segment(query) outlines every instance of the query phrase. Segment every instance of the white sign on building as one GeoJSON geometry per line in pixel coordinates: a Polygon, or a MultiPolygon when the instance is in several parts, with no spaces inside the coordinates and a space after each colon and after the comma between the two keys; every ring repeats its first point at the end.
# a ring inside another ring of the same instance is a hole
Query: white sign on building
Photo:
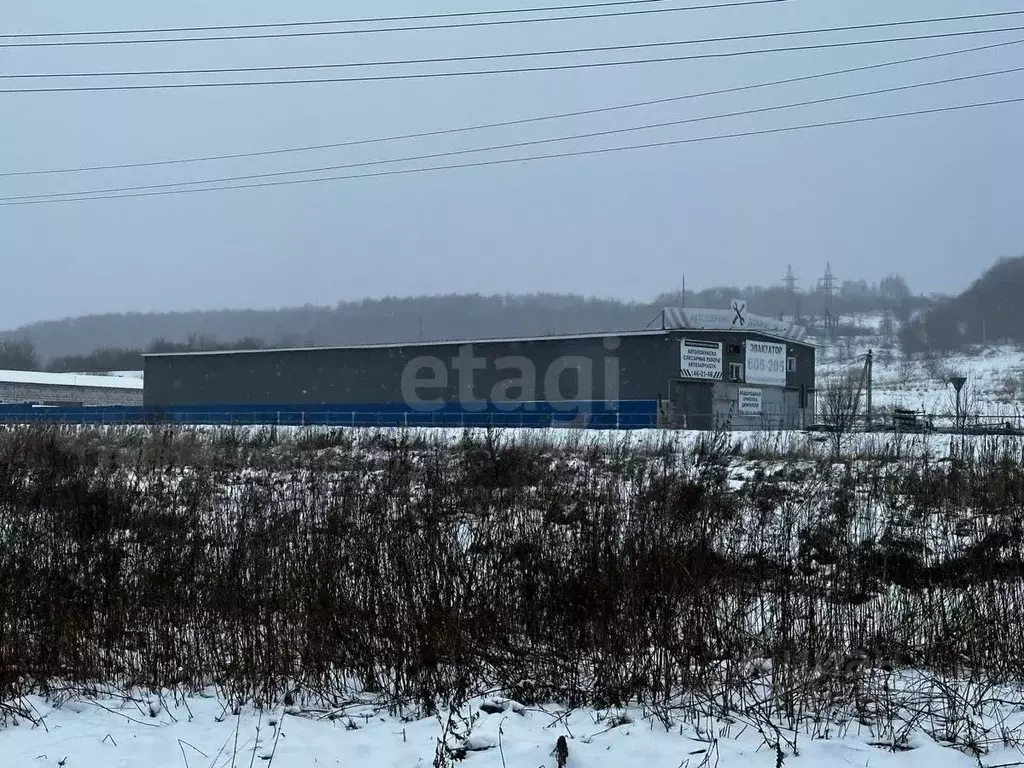
{"type": "Polygon", "coordinates": [[[741,414],[748,415],[758,415],[762,413],[762,393],[761,389],[740,387],[738,390],[738,409],[741,414]]]}
{"type": "Polygon", "coordinates": [[[682,377],[687,378],[711,380],[723,380],[723,345],[719,342],[713,342],[684,339],[681,342],[681,362],[680,367],[682,377]]]}
{"type": "Polygon", "coordinates": [[[787,356],[785,344],[748,340],[746,344],[745,371],[745,382],[752,384],[758,384],[774,386],[785,386],[787,370],[787,356]]]}

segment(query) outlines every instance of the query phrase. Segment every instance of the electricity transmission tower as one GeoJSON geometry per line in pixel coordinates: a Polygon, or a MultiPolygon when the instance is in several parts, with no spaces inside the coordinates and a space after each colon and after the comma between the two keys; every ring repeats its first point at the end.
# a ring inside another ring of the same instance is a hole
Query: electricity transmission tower
{"type": "Polygon", "coordinates": [[[836,317],[833,311],[833,299],[835,292],[837,281],[832,271],[830,261],[826,265],[825,275],[819,279],[818,285],[819,291],[823,294],[824,300],[825,323],[829,338],[833,341],[835,340],[836,317]]]}
{"type": "Polygon", "coordinates": [[[791,265],[787,265],[787,272],[784,281],[790,308],[793,312],[797,323],[801,322],[801,314],[800,299],[797,293],[797,279],[795,276],[791,265]]]}

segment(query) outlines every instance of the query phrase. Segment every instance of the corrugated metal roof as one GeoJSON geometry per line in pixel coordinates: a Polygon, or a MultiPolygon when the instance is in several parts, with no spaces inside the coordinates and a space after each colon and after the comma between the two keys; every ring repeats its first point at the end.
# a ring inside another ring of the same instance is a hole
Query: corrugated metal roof
{"type": "Polygon", "coordinates": [[[120,376],[113,376],[67,373],[58,373],[26,371],[0,370],[0,384],[5,383],[35,384],[40,385],[89,387],[138,390],[143,389],[143,380],[139,378],[120,376]]]}
{"type": "Polygon", "coordinates": [[[394,343],[259,349],[233,350],[215,350],[184,352],[146,353],[143,357],[166,357],[255,354],[273,352],[273,353],[352,350],[357,349],[394,349],[408,347],[425,347],[464,344],[502,344],[547,341],[614,338],[663,335],[724,334],[756,335],[774,339],[782,342],[814,348],[817,346],[806,341],[798,341],[764,331],[740,329],[700,329],[658,328],[660,329],[611,332],[555,335],[524,337],[510,337],[483,339],[475,338],[448,339],[429,341],[414,341],[394,343]]]}

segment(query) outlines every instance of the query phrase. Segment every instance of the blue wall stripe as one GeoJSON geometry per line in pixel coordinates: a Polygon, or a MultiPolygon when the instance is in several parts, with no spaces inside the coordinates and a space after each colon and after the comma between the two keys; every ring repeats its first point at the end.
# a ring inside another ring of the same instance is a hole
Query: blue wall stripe
{"type": "Polygon", "coordinates": [[[279,425],[452,427],[497,426],[542,428],[557,425],[568,425],[600,429],[630,429],[655,427],[657,420],[657,400],[607,402],[601,401],[585,401],[566,403],[534,402],[499,406],[490,403],[482,410],[470,410],[453,403],[433,412],[415,411],[400,403],[297,405],[176,406],[165,408],[149,408],[142,406],[39,407],[21,404],[0,404],[0,423],[131,424],[172,423],[195,425],[279,425]]]}

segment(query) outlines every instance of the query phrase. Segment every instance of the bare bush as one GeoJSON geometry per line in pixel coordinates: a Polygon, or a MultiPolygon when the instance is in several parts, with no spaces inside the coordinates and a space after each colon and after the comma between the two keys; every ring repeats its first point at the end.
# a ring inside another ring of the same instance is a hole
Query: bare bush
{"type": "Polygon", "coordinates": [[[945,386],[954,372],[948,362],[943,358],[933,353],[926,355],[922,363],[922,368],[929,380],[936,384],[945,386]]]}
{"type": "Polygon", "coordinates": [[[896,364],[896,379],[897,383],[902,390],[908,389],[915,378],[917,373],[917,365],[912,358],[904,357],[896,364]]]}
{"type": "Polygon", "coordinates": [[[1005,373],[1000,379],[997,390],[997,394],[1001,402],[1005,404],[1013,403],[1019,400],[1021,395],[1023,382],[1019,371],[1005,373]]]}
{"type": "Polygon", "coordinates": [[[822,422],[826,427],[831,438],[834,453],[838,455],[841,451],[846,437],[857,424],[862,376],[858,370],[848,370],[833,375],[826,379],[817,396],[822,422]]]}
{"type": "Polygon", "coordinates": [[[860,721],[897,747],[907,725],[893,713],[911,712],[960,744],[983,748],[973,718],[993,698],[979,686],[956,688],[951,679],[1024,681],[1024,637],[1017,613],[1024,597],[1024,543],[1017,512],[1024,495],[1024,442],[1011,438],[981,440],[956,463],[893,461],[736,463],[733,446],[712,435],[691,450],[669,442],[642,451],[627,441],[558,437],[546,440],[467,432],[461,439],[391,431],[298,433],[215,430],[18,428],[0,431],[0,702],[37,692],[62,696],[94,690],[97,682],[124,689],[192,691],[216,684],[225,700],[332,710],[355,695],[373,694],[393,708],[433,715],[447,708],[446,743],[455,750],[469,723],[451,718],[468,696],[493,690],[528,705],[542,700],[612,709],[629,703],[739,722],[759,730],[778,755],[795,749],[793,728],[824,734],[860,721]]]}

